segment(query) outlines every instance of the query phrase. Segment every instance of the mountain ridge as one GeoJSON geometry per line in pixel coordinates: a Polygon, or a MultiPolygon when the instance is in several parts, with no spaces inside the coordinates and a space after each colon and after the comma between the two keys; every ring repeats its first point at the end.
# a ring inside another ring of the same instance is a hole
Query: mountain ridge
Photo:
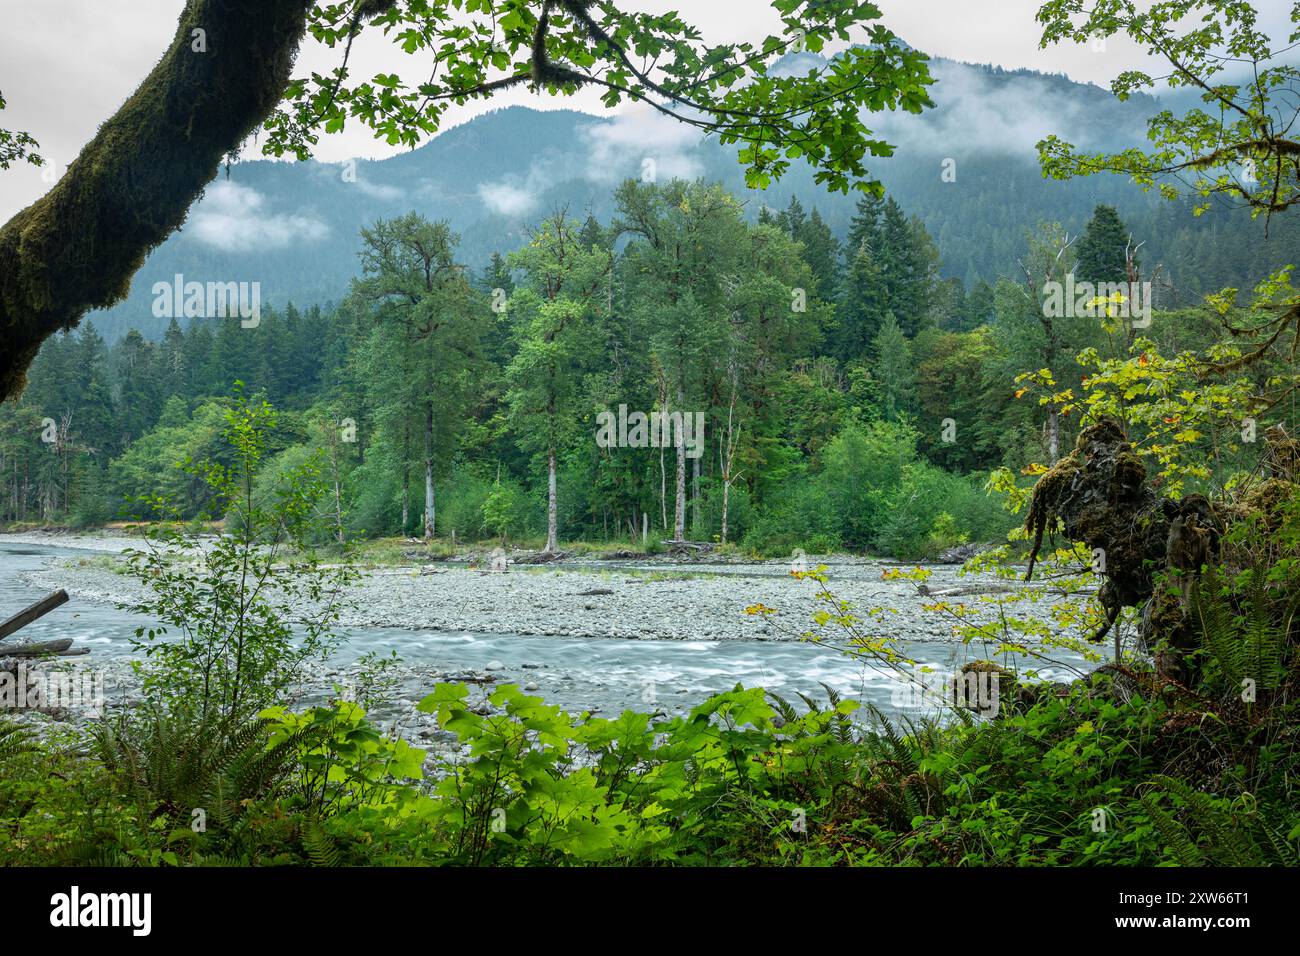
{"type": "MultiPolygon", "coordinates": [[[[609,221],[614,187],[624,178],[644,176],[718,179],[745,201],[752,218],[762,205],[782,209],[793,195],[819,211],[838,238],[846,235],[856,196],[831,195],[813,183],[812,172],[796,162],[783,180],[763,192],[747,189],[733,151],[647,109],[608,116],[514,105],[492,110],[449,129],[417,148],[385,159],[333,163],[256,160],[234,164],[211,185],[182,230],[149,255],[124,303],[90,317],[110,341],[134,327],[152,339],[160,337],[168,319],[152,314],[153,284],[174,280],[259,282],[264,305],[324,305],[343,296],[357,268],[358,230],[377,219],[417,210],[432,219],[446,219],[461,236],[460,256],[477,274],[493,252],[508,252],[523,243],[529,224],[559,207],[609,221]]],[[[1145,262],[1163,262],[1191,298],[1224,285],[1238,285],[1297,255],[1300,237],[1283,222],[1269,242],[1235,242],[1222,236],[1256,231],[1239,212],[1220,212],[1196,221],[1184,205],[1167,203],[1112,175],[1062,183],[1043,180],[1032,145],[1051,131],[1088,148],[1114,148],[1138,141],[1158,101],[1147,95],[1122,104],[1100,87],[1053,74],[934,59],[936,108],[922,115],[875,113],[867,122],[898,148],[893,158],[872,160],[870,168],[908,213],[919,216],[939,245],[943,275],[972,283],[1014,273],[1025,230],[1044,220],[1058,220],[1077,233],[1099,202],[1116,205],[1145,249],[1145,262]],[[951,166],[954,182],[942,175],[951,166]]]]}

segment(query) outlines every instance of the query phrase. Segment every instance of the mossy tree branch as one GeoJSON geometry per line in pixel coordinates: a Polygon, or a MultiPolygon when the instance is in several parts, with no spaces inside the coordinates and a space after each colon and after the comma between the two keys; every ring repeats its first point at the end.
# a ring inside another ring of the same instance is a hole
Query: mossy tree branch
{"type": "Polygon", "coordinates": [[[176,33],[161,60],[136,91],[102,127],[51,191],[0,229],[0,399],[16,395],[23,387],[25,372],[45,337],[76,326],[85,311],[113,305],[127,295],[132,277],[150,251],[181,226],[191,205],[216,175],[221,164],[271,112],[283,94],[306,23],[309,0],[189,0],[179,19],[176,33]],[[196,30],[202,30],[202,44],[196,43],[196,30]]]}

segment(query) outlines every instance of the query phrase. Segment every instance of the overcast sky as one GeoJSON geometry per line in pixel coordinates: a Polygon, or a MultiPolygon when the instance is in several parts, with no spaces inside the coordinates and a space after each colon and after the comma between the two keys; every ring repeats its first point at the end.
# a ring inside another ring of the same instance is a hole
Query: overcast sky
{"type": "MultiPolygon", "coordinates": [[[[42,155],[64,167],[147,74],[172,38],[184,0],[0,0],[0,89],[10,105],[0,116],[2,128],[27,130],[40,142],[42,155]]],[[[1086,46],[1038,49],[1039,29],[1033,18],[1041,0],[878,0],[885,24],[910,44],[928,53],[965,61],[1064,73],[1077,80],[1104,84],[1124,69],[1143,65],[1147,58],[1129,43],[1112,37],[1102,52],[1086,46]]],[[[712,41],[758,40],[780,27],[768,0],[627,0],[624,8],[661,12],[677,8],[712,41]]],[[[0,172],[0,223],[50,188],[38,171],[25,164],[0,172]]],[[[326,161],[391,155],[395,150],[371,139],[368,131],[353,129],[323,138],[315,156],[326,161]]],[[[450,123],[461,122],[486,109],[518,102],[542,108],[568,107],[603,112],[593,93],[571,99],[539,98],[520,90],[448,115],[450,123]]],[[[354,77],[393,69],[392,47],[380,36],[354,54],[354,77]]],[[[1276,38],[1289,33],[1289,0],[1257,0],[1262,26],[1276,38]]],[[[337,62],[338,53],[308,44],[298,70],[327,70],[337,62]]]]}

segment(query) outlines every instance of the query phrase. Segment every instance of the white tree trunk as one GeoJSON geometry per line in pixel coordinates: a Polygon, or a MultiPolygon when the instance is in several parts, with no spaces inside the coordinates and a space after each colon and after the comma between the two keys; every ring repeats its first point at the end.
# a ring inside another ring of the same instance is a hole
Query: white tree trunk
{"type": "Polygon", "coordinates": [[[728,529],[728,521],[729,491],[731,482],[729,478],[724,478],[723,483],[722,509],[721,520],[720,542],[725,545],[727,543],[728,529]]]}
{"type": "Polygon", "coordinates": [[[333,484],[337,541],[340,546],[345,545],[345,534],[342,519],[341,496],[341,484],[339,466],[339,450],[336,442],[332,447],[333,473],[333,484]]]}
{"type": "Polygon", "coordinates": [[[411,475],[410,458],[409,425],[404,429],[403,442],[402,465],[402,495],[401,518],[401,537],[406,538],[410,524],[411,475]]]}
{"type": "Polygon", "coordinates": [[[666,507],[666,464],[665,451],[661,443],[660,452],[660,463],[661,481],[660,490],[661,520],[662,526],[665,531],[668,529],[668,521],[666,507]]]}
{"type": "Polygon", "coordinates": [[[738,441],[738,432],[735,426],[735,410],[737,391],[736,370],[733,362],[731,369],[731,380],[732,384],[725,439],[725,446],[720,437],[719,472],[723,482],[723,492],[720,542],[725,545],[728,539],[729,494],[731,485],[736,476],[734,464],[738,441]]]}
{"type": "Polygon", "coordinates": [[[425,504],[424,513],[424,537],[426,541],[432,540],[435,534],[436,508],[433,473],[432,440],[432,407],[427,408],[424,439],[425,504]]]}
{"type": "MultiPolygon", "coordinates": [[[[677,458],[674,533],[674,539],[679,541],[686,540],[685,532],[686,488],[686,449],[680,427],[675,436],[675,445],[677,458]]],[[[680,411],[684,405],[684,394],[679,387],[677,395],[677,406],[680,411]]]]}
{"type": "Polygon", "coordinates": [[[701,474],[700,457],[692,458],[691,510],[692,520],[692,534],[698,533],[701,526],[701,520],[700,509],[701,505],[700,492],[700,480],[701,474]]]}
{"type": "Polygon", "coordinates": [[[557,493],[556,456],[553,448],[548,451],[548,514],[546,552],[551,553],[558,550],[557,541],[557,493]]]}
{"type": "Polygon", "coordinates": [[[677,446],[676,490],[675,503],[674,540],[685,540],[685,518],[686,486],[685,447],[679,440],[677,446]]]}
{"type": "Polygon", "coordinates": [[[431,468],[426,467],[425,514],[424,539],[432,540],[436,533],[436,497],[431,468]]]}

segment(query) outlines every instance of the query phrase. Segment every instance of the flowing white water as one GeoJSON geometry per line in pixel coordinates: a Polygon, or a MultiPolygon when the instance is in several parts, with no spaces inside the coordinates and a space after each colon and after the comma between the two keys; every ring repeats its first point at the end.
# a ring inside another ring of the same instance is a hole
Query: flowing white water
{"type": "MultiPolygon", "coordinates": [[[[688,709],[714,693],[739,685],[761,686],[797,702],[799,692],[824,700],[823,682],[847,698],[874,703],[889,714],[925,712],[899,679],[834,651],[799,641],[674,641],[491,634],[370,627],[345,630],[334,662],[343,669],[367,651],[396,652],[405,663],[449,675],[485,671],[491,663],[503,665],[491,673],[501,682],[536,683],[535,693],[570,710],[596,709],[608,716],[624,709],[677,711],[688,709]]],[[[21,631],[24,640],[70,639],[92,649],[88,663],[129,657],[131,636],[145,619],[107,604],[75,599],[21,631]]],[[[78,554],[65,548],[0,543],[0,620],[36,600],[44,591],[21,581],[23,574],[40,568],[53,559],[78,554]]],[[[953,642],[903,641],[899,650],[918,661],[947,671],[985,655],[982,649],[953,642]]],[[[1060,654],[1064,668],[1038,668],[1044,677],[1066,681],[1088,666],[1077,656],[1060,654]]],[[[416,700],[430,688],[404,685],[399,693],[416,700]]]]}

